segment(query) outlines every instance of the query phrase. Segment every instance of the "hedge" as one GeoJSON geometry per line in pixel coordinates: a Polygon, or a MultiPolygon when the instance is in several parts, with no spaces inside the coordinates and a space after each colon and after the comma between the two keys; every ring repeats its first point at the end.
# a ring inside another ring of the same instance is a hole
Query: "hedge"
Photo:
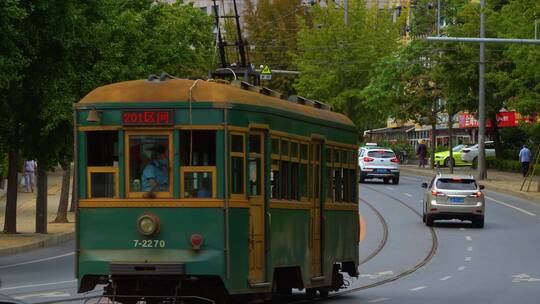
{"type": "MultiPolygon", "coordinates": [[[[486,160],[487,166],[487,168],[494,169],[506,172],[515,172],[520,173],[521,171],[521,165],[519,161],[515,160],[510,160],[492,159],[488,159],[486,160]]],[[[540,164],[536,164],[538,165],[535,165],[536,170],[535,171],[535,175],[540,175],[540,164]]],[[[533,169],[531,165],[531,170],[533,169]]]]}

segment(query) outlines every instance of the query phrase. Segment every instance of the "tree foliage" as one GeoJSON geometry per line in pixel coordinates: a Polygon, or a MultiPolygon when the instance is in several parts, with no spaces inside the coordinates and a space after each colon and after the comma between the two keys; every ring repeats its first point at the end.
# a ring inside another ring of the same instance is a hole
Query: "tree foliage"
{"type": "Polygon", "coordinates": [[[371,111],[371,105],[367,103],[362,91],[369,83],[371,74],[377,63],[396,51],[399,43],[401,22],[393,23],[391,13],[386,11],[380,11],[374,6],[368,8],[364,1],[350,1],[349,18],[349,24],[344,25],[344,11],[342,7],[330,5],[326,7],[313,6],[311,19],[302,21],[300,30],[298,34],[298,50],[294,57],[294,62],[302,73],[294,85],[300,95],[319,100],[330,104],[337,110],[349,116],[357,125],[361,129],[367,129],[380,123],[381,117],[371,111]]]}

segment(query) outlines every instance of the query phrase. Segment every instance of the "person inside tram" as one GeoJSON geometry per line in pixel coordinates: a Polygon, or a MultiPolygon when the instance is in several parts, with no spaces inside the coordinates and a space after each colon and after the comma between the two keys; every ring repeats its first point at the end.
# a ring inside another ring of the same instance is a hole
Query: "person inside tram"
{"type": "Polygon", "coordinates": [[[166,148],[160,145],[153,147],[152,150],[152,157],[145,166],[143,170],[141,179],[142,181],[142,190],[146,192],[167,191],[168,189],[169,176],[168,175],[168,156],[166,152],[166,148]]]}

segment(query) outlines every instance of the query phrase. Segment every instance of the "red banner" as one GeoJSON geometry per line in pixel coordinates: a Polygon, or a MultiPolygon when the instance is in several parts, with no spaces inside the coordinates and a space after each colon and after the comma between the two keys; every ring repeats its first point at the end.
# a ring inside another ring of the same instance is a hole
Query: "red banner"
{"type": "MultiPolygon", "coordinates": [[[[497,115],[497,126],[502,128],[503,127],[514,127],[519,125],[520,115],[514,111],[509,112],[500,112],[497,115]]],[[[479,125],[478,120],[471,114],[467,113],[459,114],[459,128],[477,128],[479,125]]],[[[486,123],[486,127],[489,128],[491,127],[491,121],[488,120],[486,123]]]]}

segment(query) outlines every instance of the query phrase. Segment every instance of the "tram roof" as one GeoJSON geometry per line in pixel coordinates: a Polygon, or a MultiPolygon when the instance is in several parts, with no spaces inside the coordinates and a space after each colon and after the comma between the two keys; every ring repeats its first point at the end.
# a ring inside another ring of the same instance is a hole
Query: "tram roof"
{"type": "Polygon", "coordinates": [[[132,103],[161,102],[188,102],[190,89],[192,86],[192,102],[234,103],[272,108],[297,113],[318,119],[326,120],[350,126],[354,126],[351,120],[343,114],[324,109],[316,108],[312,106],[300,104],[275,97],[244,89],[231,85],[222,83],[200,80],[195,84],[196,80],[178,79],[170,79],[163,81],[135,80],[111,84],[96,88],[85,96],[79,103],[81,106],[91,104],[132,103]]]}

